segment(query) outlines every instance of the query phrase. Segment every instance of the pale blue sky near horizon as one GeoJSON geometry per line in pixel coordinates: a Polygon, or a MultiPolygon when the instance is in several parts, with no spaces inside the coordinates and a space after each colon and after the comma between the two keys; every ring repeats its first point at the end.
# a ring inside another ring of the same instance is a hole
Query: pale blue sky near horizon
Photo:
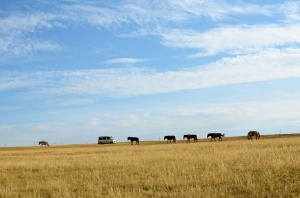
{"type": "Polygon", "coordinates": [[[300,1],[242,1],[175,0],[157,1],[144,0],[86,1],[73,0],[35,1],[30,0],[18,1],[0,0],[0,146],[30,146],[41,140],[45,140],[54,145],[64,144],[97,143],[97,137],[103,135],[112,135],[118,142],[125,142],[127,136],[138,136],[142,140],[155,140],[162,139],[164,135],[173,134],[180,140],[185,133],[194,133],[204,139],[209,132],[221,132],[228,136],[244,136],[251,130],[259,130],[261,134],[298,133],[300,126],[300,35],[300,1]]]}

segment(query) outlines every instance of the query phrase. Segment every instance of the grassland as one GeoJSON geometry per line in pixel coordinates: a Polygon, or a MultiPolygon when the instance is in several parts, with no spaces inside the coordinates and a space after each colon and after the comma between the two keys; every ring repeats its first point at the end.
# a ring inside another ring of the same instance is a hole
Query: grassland
{"type": "Polygon", "coordinates": [[[258,140],[249,141],[244,137],[226,138],[221,142],[211,142],[206,139],[199,142],[189,144],[184,141],[179,141],[175,144],[166,144],[166,142],[142,142],[138,145],[130,145],[130,143],[119,143],[115,145],[81,145],[55,146],[47,148],[34,147],[0,148],[0,197],[300,197],[300,135],[283,136],[266,136],[258,140]]]}

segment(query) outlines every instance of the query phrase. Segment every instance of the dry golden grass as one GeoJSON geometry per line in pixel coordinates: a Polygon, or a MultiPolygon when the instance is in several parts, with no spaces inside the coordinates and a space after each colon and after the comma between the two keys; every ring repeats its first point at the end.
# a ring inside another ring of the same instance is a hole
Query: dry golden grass
{"type": "Polygon", "coordinates": [[[250,141],[245,138],[224,138],[224,142],[212,142],[208,139],[195,143],[188,144],[184,141],[179,141],[175,144],[166,144],[166,142],[141,142],[139,146],[128,143],[121,143],[114,145],[80,145],[58,146],[46,148],[34,147],[12,148],[0,148],[0,197],[300,197],[300,136],[281,136],[275,139],[270,136],[257,140],[250,141]]]}

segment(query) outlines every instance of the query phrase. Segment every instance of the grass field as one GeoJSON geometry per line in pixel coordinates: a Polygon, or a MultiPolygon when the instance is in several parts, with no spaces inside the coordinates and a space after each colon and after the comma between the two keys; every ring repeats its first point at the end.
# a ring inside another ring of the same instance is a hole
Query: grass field
{"type": "Polygon", "coordinates": [[[300,197],[300,135],[283,135],[279,136],[264,136],[259,140],[248,140],[244,137],[224,138],[222,142],[211,142],[207,139],[202,139],[197,143],[186,143],[186,141],[179,141],[175,144],[168,144],[162,141],[158,142],[142,142],[138,145],[130,145],[130,143],[119,143],[115,145],[82,145],[52,146],[48,148],[32,147],[0,148],[0,197],[300,197]]]}

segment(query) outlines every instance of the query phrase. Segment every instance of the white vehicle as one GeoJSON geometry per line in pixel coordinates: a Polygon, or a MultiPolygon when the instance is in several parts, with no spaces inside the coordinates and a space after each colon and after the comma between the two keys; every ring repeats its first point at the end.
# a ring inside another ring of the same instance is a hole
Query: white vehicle
{"type": "Polygon", "coordinates": [[[111,136],[100,136],[98,139],[98,144],[115,144],[116,142],[116,140],[111,136]]]}

